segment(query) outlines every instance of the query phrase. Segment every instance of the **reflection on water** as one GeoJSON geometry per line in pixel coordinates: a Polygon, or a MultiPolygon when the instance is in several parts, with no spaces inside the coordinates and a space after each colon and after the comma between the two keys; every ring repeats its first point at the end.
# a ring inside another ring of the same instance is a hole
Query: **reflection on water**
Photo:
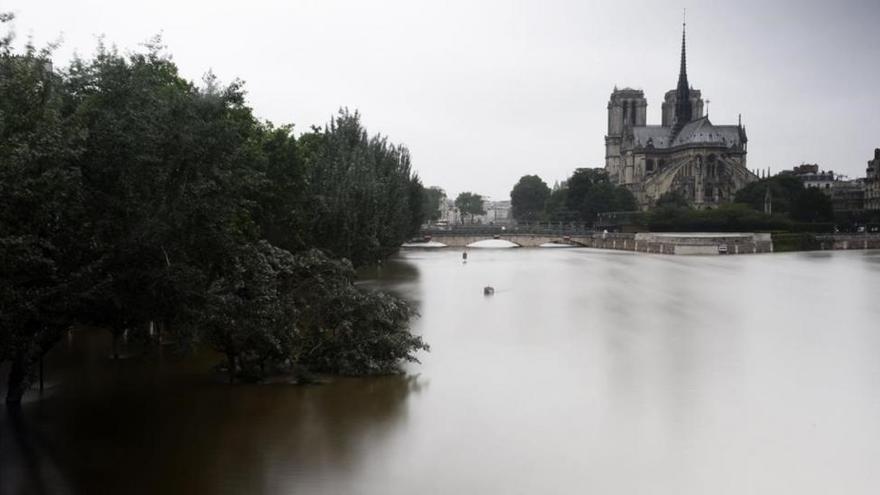
{"type": "Polygon", "coordinates": [[[415,302],[422,316],[413,326],[433,347],[409,376],[338,380],[320,386],[226,385],[215,381],[210,370],[217,357],[108,360],[109,340],[103,332],[81,331],[54,350],[49,359],[49,387],[42,398],[32,395],[19,417],[4,409],[0,427],[0,481],[4,493],[355,493],[378,494],[441,493],[625,493],[678,494],[875,493],[880,480],[880,328],[879,324],[880,252],[833,252],[723,257],[673,257],[578,249],[472,250],[466,265],[457,250],[407,252],[381,267],[362,272],[365,286],[387,288],[415,302]],[[482,296],[486,284],[497,288],[494,297],[482,296]]]}

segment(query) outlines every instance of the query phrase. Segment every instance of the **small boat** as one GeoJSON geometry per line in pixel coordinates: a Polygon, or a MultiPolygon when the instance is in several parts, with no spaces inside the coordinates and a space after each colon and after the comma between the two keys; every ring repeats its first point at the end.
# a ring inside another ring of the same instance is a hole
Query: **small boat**
{"type": "Polygon", "coordinates": [[[485,288],[484,286],[484,295],[493,295],[495,291],[494,287],[490,286],[486,286],[485,288]]]}

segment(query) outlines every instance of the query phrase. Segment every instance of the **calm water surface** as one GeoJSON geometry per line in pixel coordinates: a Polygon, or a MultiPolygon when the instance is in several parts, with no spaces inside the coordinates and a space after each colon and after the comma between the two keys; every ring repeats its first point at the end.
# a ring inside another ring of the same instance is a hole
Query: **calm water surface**
{"type": "Polygon", "coordinates": [[[585,493],[620,494],[876,494],[880,479],[880,252],[801,253],[728,257],[670,257],[580,249],[472,250],[465,265],[458,250],[410,251],[366,276],[365,284],[391,290],[415,302],[422,316],[413,326],[433,347],[404,377],[336,380],[321,386],[224,385],[209,371],[219,358],[205,353],[182,361],[167,353],[158,359],[110,360],[107,332],[79,331],[54,349],[48,361],[48,387],[42,398],[32,393],[19,416],[0,410],[0,493],[512,494],[585,493]],[[495,296],[483,297],[485,284],[496,287],[495,296]]]}

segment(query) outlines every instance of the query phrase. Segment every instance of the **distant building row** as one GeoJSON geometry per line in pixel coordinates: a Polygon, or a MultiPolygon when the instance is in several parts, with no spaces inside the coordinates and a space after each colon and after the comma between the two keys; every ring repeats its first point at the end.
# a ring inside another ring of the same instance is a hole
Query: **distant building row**
{"type": "Polygon", "coordinates": [[[440,218],[437,223],[449,225],[469,224],[484,225],[510,225],[514,223],[512,215],[511,204],[511,200],[499,201],[484,200],[483,205],[483,209],[486,213],[482,215],[476,215],[472,219],[470,215],[462,215],[458,208],[456,207],[453,199],[443,198],[440,202],[440,218]]]}
{"type": "Polygon", "coordinates": [[[868,161],[868,166],[866,171],[864,201],[864,209],[869,210],[876,211],[880,210],[880,148],[874,149],[874,156],[873,160],[868,161]]]}
{"type": "Polygon", "coordinates": [[[820,190],[831,197],[834,212],[855,212],[864,210],[873,211],[880,211],[880,148],[874,150],[874,159],[867,162],[866,177],[851,180],[832,171],[821,171],[818,164],[802,164],[782,173],[793,175],[800,179],[806,188],[815,188],[820,190]]]}

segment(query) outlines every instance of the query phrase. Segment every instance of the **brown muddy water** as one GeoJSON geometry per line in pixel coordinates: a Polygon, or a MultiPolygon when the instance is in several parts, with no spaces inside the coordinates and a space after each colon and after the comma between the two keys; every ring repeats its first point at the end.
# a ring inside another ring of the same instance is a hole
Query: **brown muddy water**
{"type": "Polygon", "coordinates": [[[30,392],[18,415],[0,406],[0,493],[325,494],[581,494],[876,494],[880,479],[880,251],[801,253],[724,257],[675,257],[580,249],[471,250],[465,265],[458,250],[408,251],[382,267],[364,274],[366,285],[391,290],[415,302],[422,316],[412,326],[433,348],[404,376],[334,379],[325,385],[227,385],[210,370],[220,358],[207,352],[181,359],[164,350],[159,358],[111,360],[108,332],[77,330],[50,352],[45,393],[30,392]],[[486,284],[496,287],[493,296],[482,295],[486,284]]]}

